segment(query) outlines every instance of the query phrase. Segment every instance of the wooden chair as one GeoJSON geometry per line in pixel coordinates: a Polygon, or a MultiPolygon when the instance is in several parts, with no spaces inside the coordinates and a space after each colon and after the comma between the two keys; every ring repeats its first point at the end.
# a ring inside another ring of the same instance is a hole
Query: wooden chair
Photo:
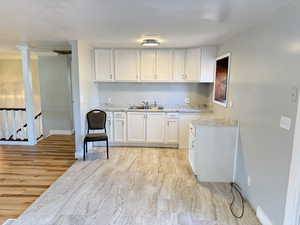
{"type": "Polygon", "coordinates": [[[88,142],[105,141],[106,143],[106,147],[107,159],[109,159],[108,137],[106,133],[106,113],[103,111],[96,109],[87,113],[87,121],[88,125],[87,134],[84,139],[84,148],[83,159],[85,160],[87,152],[88,152],[88,142]],[[90,130],[104,130],[104,133],[90,133],[90,130]]]}

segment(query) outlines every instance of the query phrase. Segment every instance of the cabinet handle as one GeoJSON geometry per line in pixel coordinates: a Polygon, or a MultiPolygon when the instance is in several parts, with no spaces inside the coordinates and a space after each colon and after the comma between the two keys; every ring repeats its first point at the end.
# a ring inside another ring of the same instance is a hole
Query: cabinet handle
{"type": "Polygon", "coordinates": [[[112,74],[110,74],[110,78],[112,81],[112,74]]]}

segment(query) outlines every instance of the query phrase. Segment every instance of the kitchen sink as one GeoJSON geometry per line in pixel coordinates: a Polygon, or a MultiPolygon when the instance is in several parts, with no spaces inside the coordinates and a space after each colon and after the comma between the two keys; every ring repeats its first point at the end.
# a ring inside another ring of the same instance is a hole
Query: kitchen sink
{"type": "Polygon", "coordinates": [[[135,106],[130,106],[129,109],[133,109],[148,110],[162,110],[165,108],[161,106],[151,106],[137,105],[133,105],[135,106]]]}

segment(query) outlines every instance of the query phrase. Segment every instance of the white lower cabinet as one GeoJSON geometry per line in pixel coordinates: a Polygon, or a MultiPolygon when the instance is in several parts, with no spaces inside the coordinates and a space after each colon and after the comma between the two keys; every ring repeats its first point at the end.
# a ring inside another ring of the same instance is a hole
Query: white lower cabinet
{"type": "Polygon", "coordinates": [[[144,143],[146,140],[146,113],[134,112],[128,112],[127,115],[127,127],[128,139],[127,137],[128,142],[140,142],[144,143]]]}
{"type": "Polygon", "coordinates": [[[147,113],[146,116],[146,123],[147,133],[146,131],[147,136],[146,139],[147,143],[163,143],[164,141],[165,129],[165,113],[147,113]]]}
{"type": "Polygon", "coordinates": [[[179,132],[180,122],[180,116],[178,113],[142,112],[116,112],[109,114],[107,121],[107,132],[109,136],[110,142],[118,144],[138,144],[141,146],[145,146],[153,144],[156,146],[176,145],[180,144],[180,135],[188,136],[184,133],[179,132]]]}
{"type": "Polygon", "coordinates": [[[106,129],[106,130],[108,137],[109,142],[113,142],[113,130],[114,132],[113,125],[113,117],[112,113],[109,113],[108,115],[107,113],[106,129]]]}
{"type": "Polygon", "coordinates": [[[179,140],[179,125],[178,118],[177,116],[173,116],[169,117],[169,115],[166,119],[165,132],[165,143],[168,144],[178,144],[179,140]]]}
{"type": "Polygon", "coordinates": [[[201,117],[201,115],[197,114],[185,114],[187,115],[182,115],[180,116],[179,127],[180,127],[179,132],[179,148],[182,149],[188,149],[189,145],[189,128],[190,130],[189,124],[194,120],[200,119],[201,117]]]}
{"type": "Polygon", "coordinates": [[[114,142],[119,142],[123,143],[126,142],[126,113],[122,112],[115,112],[114,115],[114,142]]]}

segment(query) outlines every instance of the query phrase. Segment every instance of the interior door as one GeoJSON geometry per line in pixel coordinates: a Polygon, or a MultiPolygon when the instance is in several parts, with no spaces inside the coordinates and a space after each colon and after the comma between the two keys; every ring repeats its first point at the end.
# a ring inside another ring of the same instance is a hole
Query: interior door
{"type": "Polygon", "coordinates": [[[156,64],[157,64],[156,68],[157,80],[169,81],[172,80],[172,50],[168,49],[157,49],[157,57],[156,64]]]}
{"type": "Polygon", "coordinates": [[[146,138],[146,114],[144,113],[133,112],[129,112],[127,115],[127,128],[128,138],[128,142],[145,142],[146,138]]]}
{"type": "Polygon", "coordinates": [[[115,79],[119,81],[133,81],[138,80],[139,62],[138,50],[136,49],[116,49],[115,52],[115,79]]]}
{"type": "Polygon", "coordinates": [[[147,143],[163,143],[164,141],[164,125],[165,119],[164,121],[165,115],[164,113],[148,113],[147,116],[147,139],[146,137],[147,143]]]}
{"type": "Polygon", "coordinates": [[[155,49],[142,49],[140,53],[141,57],[141,73],[140,71],[141,76],[141,80],[147,81],[148,80],[156,80],[156,53],[155,49]]]}

